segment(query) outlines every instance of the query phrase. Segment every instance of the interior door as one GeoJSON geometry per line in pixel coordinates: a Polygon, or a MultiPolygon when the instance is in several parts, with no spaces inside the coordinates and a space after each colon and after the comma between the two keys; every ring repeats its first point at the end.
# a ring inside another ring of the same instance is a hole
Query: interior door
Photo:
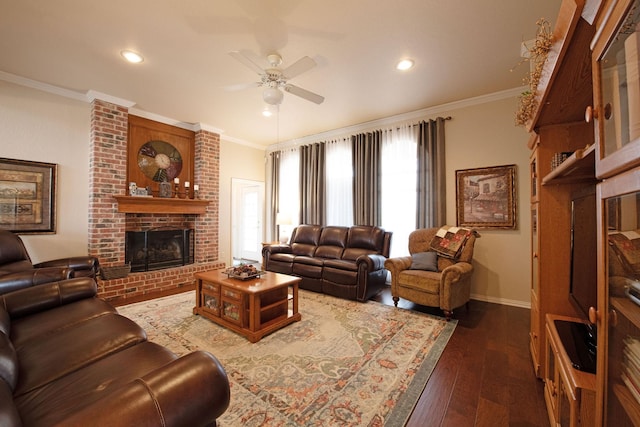
{"type": "Polygon", "coordinates": [[[242,260],[259,262],[261,259],[261,254],[263,230],[264,206],[264,183],[262,182],[232,178],[232,218],[231,218],[233,234],[232,235],[232,252],[234,260],[242,260]]]}

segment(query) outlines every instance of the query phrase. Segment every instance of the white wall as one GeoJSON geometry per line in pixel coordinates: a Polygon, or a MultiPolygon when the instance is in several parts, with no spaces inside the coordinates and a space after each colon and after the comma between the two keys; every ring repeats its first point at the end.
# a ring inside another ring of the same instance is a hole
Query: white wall
{"type": "Polygon", "coordinates": [[[90,123],[89,104],[36,90],[0,81],[0,157],[54,163],[58,164],[58,174],[56,198],[57,216],[57,233],[48,235],[21,235],[34,263],[68,256],[86,255],[88,248],[88,159],[90,123]]]}

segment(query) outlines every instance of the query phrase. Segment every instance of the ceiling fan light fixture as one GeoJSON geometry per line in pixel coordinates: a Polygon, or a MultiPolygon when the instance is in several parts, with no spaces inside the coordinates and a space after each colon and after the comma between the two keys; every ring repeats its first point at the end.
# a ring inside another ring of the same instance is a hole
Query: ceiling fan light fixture
{"type": "Polygon", "coordinates": [[[131,50],[123,50],[120,52],[121,56],[131,63],[140,63],[144,61],[144,58],[139,54],[138,53],[131,50]]]}
{"type": "Polygon", "coordinates": [[[273,116],[278,110],[279,106],[277,105],[272,105],[266,104],[262,112],[262,115],[267,118],[273,116]]]}
{"type": "Polygon", "coordinates": [[[397,63],[396,68],[397,70],[404,71],[411,69],[414,66],[415,62],[411,59],[403,59],[397,63]]]}
{"type": "Polygon", "coordinates": [[[267,104],[272,105],[278,105],[282,102],[284,94],[278,88],[274,87],[269,87],[264,90],[263,95],[263,99],[267,104]]]}

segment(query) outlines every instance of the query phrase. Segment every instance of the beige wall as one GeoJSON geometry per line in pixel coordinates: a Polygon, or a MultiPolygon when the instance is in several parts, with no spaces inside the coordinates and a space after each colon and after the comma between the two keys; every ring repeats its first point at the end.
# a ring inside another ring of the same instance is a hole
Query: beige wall
{"type": "Polygon", "coordinates": [[[530,152],[527,147],[528,135],[524,129],[514,125],[514,113],[516,106],[516,98],[508,98],[445,112],[441,115],[452,115],[452,120],[446,123],[447,213],[447,221],[451,224],[456,224],[456,193],[455,170],[517,164],[517,230],[488,229],[480,231],[482,237],[475,242],[474,261],[475,270],[472,282],[472,298],[480,300],[529,307],[530,301],[530,231],[531,227],[529,177],[529,158],[530,152]]]}
{"type": "Polygon", "coordinates": [[[57,201],[57,233],[52,235],[24,235],[23,238],[34,263],[61,257],[87,254],[88,243],[88,218],[87,214],[88,196],[88,178],[89,108],[87,103],[0,81],[0,157],[16,159],[38,161],[58,164],[57,201]]]}

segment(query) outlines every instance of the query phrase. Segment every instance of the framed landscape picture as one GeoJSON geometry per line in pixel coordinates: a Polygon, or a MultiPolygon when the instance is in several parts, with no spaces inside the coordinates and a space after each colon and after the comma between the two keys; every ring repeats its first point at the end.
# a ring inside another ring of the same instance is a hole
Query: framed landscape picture
{"type": "Polygon", "coordinates": [[[516,165],[459,170],[456,171],[456,199],[457,225],[463,227],[480,228],[516,229],[516,188],[515,184],[516,170],[516,165]]]}
{"type": "Polygon", "coordinates": [[[55,204],[55,196],[57,168],[57,164],[0,158],[0,229],[21,233],[55,233],[56,229],[55,204]]]}

